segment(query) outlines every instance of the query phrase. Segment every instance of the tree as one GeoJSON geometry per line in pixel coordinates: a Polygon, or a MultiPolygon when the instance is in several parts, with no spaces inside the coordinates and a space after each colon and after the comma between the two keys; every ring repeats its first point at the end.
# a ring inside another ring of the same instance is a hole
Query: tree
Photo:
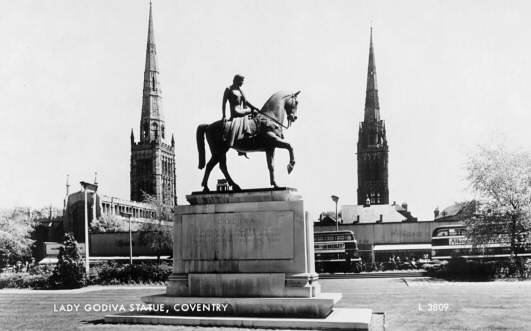
{"type": "Polygon", "coordinates": [[[91,222],[90,227],[90,231],[95,233],[108,232],[116,232],[125,230],[125,225],[123,220],[119,216],[112,214],[103,214],[100,218],[95,220],[91,222]]]}
{"type": "Polygon", "coordinates": [[[86,281],[84,264],[79,251],[78,245],[72,233],[65,233],[64,238],[63,245],[60,249],[58,261],[52,274],[50,277],[50,285],[54,288],[78,288],[84,286],[86,281]]]}
{"type": "Polygon", "coordinates": [[[52,206],[47,206],[40,209],[36,209],[32,210],[31,214],[35,224],[33,233],[32,234],[32,239],[42,242],[49,241],[58,241],[62,240],[63,234],[63,213],[62,209],[52,206]]]}
{"type": "Polygon", "coordinates": [[[511,257],[516,257],[520,250],[524,246],[531,230],[531,156],[530,152],[510,151],[503,145],[496,146],[479,146],[478,151],[470,156],[467,165],[467,176],[472,188],[480,197],[480,203],[475,213],[467,221],[471,239],[475,245],[483,245],[487,243],[504,241],[510,243],[511,257]]]}
{"type": "Polygon", "coordinates": [[[173,218],[173,213],[170,207],[164,204],[155,197],[151,195],[144,193],[144,202],[150,204],[155,212],[155,223],[144,223],[140,230],[139,240],[154,249],[157,255],[157,260],[160,264],[160,256],[164,250],[171,250],[173,246],[173,235],[171,226],[164,224],[164,222],[171,222],[173,218]]]}
{"type": "Polygon", "coordinates": [[[35,224],[32,217],[30,208],[18,207],[8,210],[4,210],[0,216],[0,268],[2,268],[9,264],[14,264],[16,261],[28,259],[31,255],[31,248],[33,241],[30,236],[35,224]]]}

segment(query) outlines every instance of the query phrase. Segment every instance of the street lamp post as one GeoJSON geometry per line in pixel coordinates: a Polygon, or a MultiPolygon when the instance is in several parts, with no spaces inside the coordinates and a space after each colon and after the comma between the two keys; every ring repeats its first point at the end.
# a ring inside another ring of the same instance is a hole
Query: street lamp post
{"type": "Polygon", "coordinates": [[[132,257],[132,236],[131,223],[131,219],[132,213],[126,212],[122,212],[120,213],[122,217],[126,217],[128,218],[129,226],[129,246],[130,264],[134,263],[133,262],[132,257]]]}
{"type": "MultiPolygon", "coordinates": [[[[96,193],[98,185],[82,181],[80,183],[83,189],[84,193],[84,223],[85,245],[85,265],[86,277],[89,278],[89,261],[90,257],[89,250],[89,234],[88,211],[88,193],[89,191],[94,193],[93,198],[93,204],[96,205],[96,193]]],[[[96,208],[93,208],[93,220],[96,216],[96,208]]]]}
{"type": "Polygon", "coordinates": [[[339,230],[338,210],[338,205],[339,197],[335,195],[332,195],[331,198],[332,200],[335,204],[335,214],[336,226],[336,230],[339,230]]]}

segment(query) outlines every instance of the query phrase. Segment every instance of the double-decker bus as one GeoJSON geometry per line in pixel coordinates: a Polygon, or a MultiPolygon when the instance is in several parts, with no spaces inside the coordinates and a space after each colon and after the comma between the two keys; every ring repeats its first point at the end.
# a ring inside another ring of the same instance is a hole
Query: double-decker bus
{"type": "MultiPolygon", "coordinates": [[[[467,236],[466,225],[452,225],[450,226],[444,226],[436,228],[433,232],[431,244],[432,246],[432,260],[448,260],[455,257],[459,257],[467,259],[482,259],[486,260],[493,259],[501,259],[510,257],[510,244],[507,240],[502,240],[475,247],[467,236]]],[[[531,256],[531,244],[522,244],[519,250],[518,256],[531,256]]]]}
{"type": "Polygon", "coordinates": [[[357,242],[352,231],[343,230],[339,231],[323,231],[314,233],[315,263],[316,271],[320,273],[327,272],[331,273],[338,272],[359,272],[361,261],[358,250],[357,242]]]}

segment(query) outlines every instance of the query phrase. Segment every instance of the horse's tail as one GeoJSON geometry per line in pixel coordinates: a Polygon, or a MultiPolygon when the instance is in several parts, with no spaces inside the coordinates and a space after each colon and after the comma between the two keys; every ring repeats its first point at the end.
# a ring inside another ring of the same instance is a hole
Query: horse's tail
{"type": "Polygon", "coordinates": [[[202,124],[197,127],[196,136],[197,145],[199,156],[199,163],[198,168],[202,170],[205,166],[205,138],[204,140],[206,130],[208,126],[208,124],[202,124]]]}

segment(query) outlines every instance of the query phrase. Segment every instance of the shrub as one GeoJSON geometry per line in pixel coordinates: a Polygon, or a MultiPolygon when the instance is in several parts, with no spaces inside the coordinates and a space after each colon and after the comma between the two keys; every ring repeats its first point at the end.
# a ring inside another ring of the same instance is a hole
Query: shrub
{"type": "Polygon", "coordinates": [[[29,274],[34,275],[45,275],[46,277],[50,277],[53,272],[55,265],[43,264],[37,264],[30,266],[28,269],[29,274]]]}
{"type": "Polygon", "coordinates": [[[97,275],[93,280],[92,278],[91,283],[96,284],[108,285],[111,284],[129,284],[144,283],[165,282],[171,273],[172,269],[171,265],[166,263],[158,264],[143,262],[131,264],[123,264],[115,262],[109,262],[94,267],[93,269],[97,275]]]}
{"type": "Polygon", "coordinates": [[[96,233],[114,232],[125,231],[127,228],[123,219],[118,216],[113,214],[109,215],[104,213],[99,219],[93,220],[90,224],[90,231],[96,233]]]}
{"type": "Polygon", "coordinates": [[[31,246],[34,241],[30,238],[30,234],[33,230],[35,224],[34,220],[30,218],[31,213],[29,208],[19,207],[8,210],[0,210],[0,270],[9,265],[13,265],[18,261],[28,261],[31,257],[31,246]]]}
{"type": "Polygon", "coordinates": [[[462,258],[456,258],[449,261],[449,263],[439,268],[434,268],[427,271],[430,276],[451,280],[465,280],[482,281],[494,279],[496,272],[496,263],[490,262],[468,261],[462,258]]]}
{"type": "Polygon", "coordinates": [[[16,273],[5,273],[0,275],[0,288],[46,288],[48,284],[48,275],[44,274],[17,273],[16,273]]]}
{"type": "Polygon", "coordinates": [[[86,283],[84,266],[79,251],[77,243],[71,233],[65,233],[64,238],[63,247],[60,248],[60,252],[58,257],[58,261],[50,278],[50,286],[53,288],[76,288],[83,287],[86,283]]]}
{"type": "Polygon", "coordinates": [[[429,276],[441,278],[449,280],[474,281],[484,281],[502,278],[529,278],[531,275],[531,262],[526,260],[521,259],[514,261],[484,261],[466,260],[462,258],[456,258],[449,261],[446,265],[442,265],[438,267],[426,268],[427,273],[429,276]]]}
{"type": "Polygon", "coordinates": [[[531,277],[531,259],[524,259],[520,258],[515,261],[500,261],[497,265],[496,278],[517,278],[526,279],[531,277]]]}

